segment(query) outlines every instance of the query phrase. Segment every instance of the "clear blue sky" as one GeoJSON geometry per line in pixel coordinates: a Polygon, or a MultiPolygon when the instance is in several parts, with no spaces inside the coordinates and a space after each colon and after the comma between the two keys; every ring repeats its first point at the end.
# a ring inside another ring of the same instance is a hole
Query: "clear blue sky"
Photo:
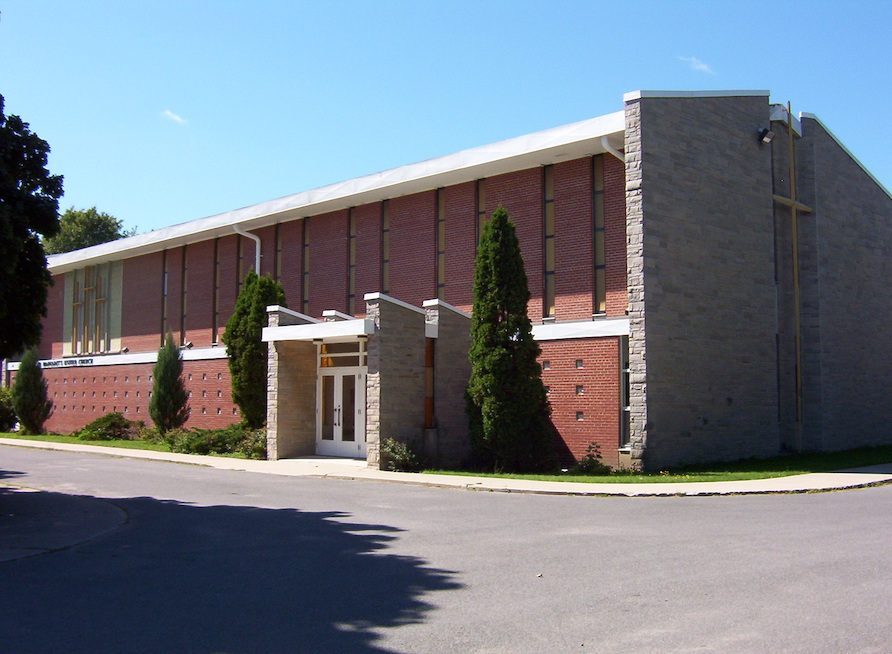
{"type": "Polygon", "coordinates": [[[887,188],[892,186],[892,74],[892,2],[633,2],[628,0],[574,2],[282,1],[88,1],[0,0],[0,86],[8,113],[20,114],[52,148],[51,170],[66,177],[62,208],[95,206],[144,231],[213,214],[330,183],[621,109],[623,92],[639,89],[770,89],[773,102],[792,101],[794,110],[816,113],[887,188]]]}

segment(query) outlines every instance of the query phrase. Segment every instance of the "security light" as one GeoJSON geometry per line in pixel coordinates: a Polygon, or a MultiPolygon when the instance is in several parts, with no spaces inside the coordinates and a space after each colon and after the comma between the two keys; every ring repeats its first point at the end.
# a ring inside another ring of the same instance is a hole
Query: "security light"
{"type": "Polygon", "coordinates": [[[775,133],[771,130],[767,128],[763,128],[759,133],[759,138],[762,143],[766,144],[770,144],[775,136],[775,133]]]}

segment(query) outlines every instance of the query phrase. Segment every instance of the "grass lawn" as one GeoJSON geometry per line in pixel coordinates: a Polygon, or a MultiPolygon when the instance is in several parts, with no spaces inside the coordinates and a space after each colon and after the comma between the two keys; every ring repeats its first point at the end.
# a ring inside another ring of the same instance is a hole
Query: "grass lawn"
{"type": "Polygon", "coordinates": [[[0,432],[0,437],[13,439],[88,445],[92,445],[156,451],[166,452],[170,452],[170,447],[165,443],[140,440],[82,440],[74,436],[49,434],[43,435],[23,435],[16,433],[4,433],[0,432]]]}
{"type": "Polygon", "coordinates": [[[770,478],[816,472],[824,472],[848,468],[888,463],[892,462],[892,446],[869,447],[839,452],[791,454],[764,459],[751,459],[721,464],[701,465],[655,473],[633,474],[620,472],[599,476],[579,475],[567,473],[555,474],[509,474],[446,470],[425,470],[423,474],[461,475],[549,481],[595,483],[655,483],[678,482],[732,481],[770,478]]]}

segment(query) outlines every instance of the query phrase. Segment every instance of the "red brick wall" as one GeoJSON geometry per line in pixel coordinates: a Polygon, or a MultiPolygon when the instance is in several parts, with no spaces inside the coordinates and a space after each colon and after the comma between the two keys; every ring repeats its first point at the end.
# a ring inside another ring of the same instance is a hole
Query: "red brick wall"
{"type": "Polygon", "coordinates": [[[611,155],[604,155],[604,166],[605,187],[604,194],[605,220],[605,254],[606,312],[608,316],[624,316],[628,307],[627,280],[626,216],[625,199],[625,173],[624,164],[611,155]]]}
{"type": "Polygon", "coordinates": [[[554,165],[555,245],[555,319],[560,320],[591,319],[593,311],[593,233],[592,214],[593,210],[592,163],[590,157],[554,165]]]}
{"type": "Polygon", "coordinates": [[[132,352],[151,351],[159,349],[162,311],[162,252],[124,260],[123,273],[122,328],[122,347],[127,347],[132,352]]]}
{"type": "MultiPolygon", "coordinates": [[[[100,366],[43,370],[48,386],[49,396],[54,404],[53,414],[44,426],[50,432],[69,433],[110,412],[120,412],[132,420],[141,420],[151,425],[148,409],[152,387],[152,363],[110,366],[100,366]]],[[[231,383],[226,360],[184,361],[184,380],[190,393],[191,416],[185,427],[221,428],[241,419],[231,399],[231,383]]]]}
{"type": "Polygon", "coordinates": [[[445,198],[446,246],[445,251],[446,276],[445,301],[467,312],[471,311],[474,268],[474,259],[476,251],[476,226],[477,215],[475,182],[468,182],[463,184],[447,187],[443,191],[445,198]]]}
{"type": "Polygon", "coordinates": [[[48,288],[47,305],[47,315],[42,321],[42,327],[41,342],[39,346],[39,354],[41,359],[62,357],[62,347],[64,323],[64,300],[65,274],[53,276],[53,285],[48,288]]]}
{"type": "Polygon", "coordinates": [[[565,447],[562,457],[564,463],[570,463],[570,455],[577,459],[585,455],[587,446],[592,442],[598,442],[604,463],[617,466],[620,431],[620,390],[619,337],[606,338],[562,340],[541,342],[542,353],[540,363],[548,361],[551,369],[542,369],[543,382],[549,389],[549,396],[552,406],[552,421],[565,447]],[[576,368],[576,359],[582,360],[582,368],[576,368]],[[576,393],[576,385],[582,386],[582,395],[576,393]],[[581,412],[581,419],[577,419],[577,412],[581,412]]]}
{"type": "Polygon", "coordinates": [[[301,304],[301,283],[302,269],[303,220],[297,220],[280,224],[280,238],[282,242],[281,265],[281,273],[279,281],[284,290],[288,307],[296,311],[302,311],[301,304]]]}
{"type": "Polygon", "coordinates": [[[430,191],[392,199],[390,203],[390,276],[389,295],[419,308],[423,301],[436,297],[436,191],[430,191]]]}
{"type": "MultiPolygon", "coordinates": [[[[274,277],[276,249],[275,227],[274,225],[249,232],[261,238],[261,255],[260,274],[274,277]]],[[[255,245],[252,240],[243,238],[245,261],[245,275],[249,269],[254,270],[255,256],[254,250],[255,245]]]]}
{"type": "Polygon", "coordinates": [[[381,202],[357,207],[353,210],[356,223],[356,241],[355,300],[356,315],[365,315],[366,306],[363,298],[366,293],[381,291],[381,202]]]}
{"type": "Polygon", "coordinates": [[[526,270],[531,297],[527,312],[533,320],[541,319],[543,311],[543,168],[534,168],[485,179],[486,211],[488,217],[500,205],[505,206],[511,220],[515,225],[526,270]]]}
{"type": "Polygon", "coordinates": [[[347,286],[347,247],[348,225],[347,210],[312,217],[310,232],[310,292],[309,297],[310,315],[320,318],[324,310],[334,309],[342,312],[346,312],[347,286]]]}
{"type": "Polygon", "coordinates": [[[212,342],[214,277],[214,241],[210,240],[189,245],[186,250],[187,272],[186,329],[186,340],[191,341],[195,347],[209,347],[212,342]]]}

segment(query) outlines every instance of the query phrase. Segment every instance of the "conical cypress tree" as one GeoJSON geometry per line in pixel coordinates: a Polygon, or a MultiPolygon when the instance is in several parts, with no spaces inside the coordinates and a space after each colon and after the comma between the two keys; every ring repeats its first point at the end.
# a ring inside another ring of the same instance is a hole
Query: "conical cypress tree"
{"type": "Polygon", "coordinates": [[[480,463],[497,470],[516,471],[541,469],[551,465],[552,457],[549,427],[549,407],[537,358],[541,350],[532,337],[532,326],[527,314],[527,304],[530,297],[523,261],[514,227],[505,209],[500,207],[493,214],[482,235],[476,259],[470,350],[471,374],[467,391],[467,402],[473,449],[480,463]]]}
{"type": "Polygon", "coordinates": [[[189,416],[188,394],[182,378],[183,366],[180,352],[173,339],[172,335],[168,333],[164,344],[159,350],[157,360],[153,370],[153,388],[152,395],[149,405],[149,414],[159,431],[163,434],[172,429],[180,427],[185,423],[189,416]]]}
{"type": "Polygon", "coordinates": [[[51,413],[53,404],[48,398],[47,384],[43,376],[36,350],[30,349],[25,354],[21,362],[12,387],[13,406],[23,432],[29,434],[39,434],[43,432],[43,425],[51,413]]]}
{"type": "Polygon", "coordinates": [[[267,397],[268,344],[261,341],[261,333],[267,322],[267,307],[271,305],[286,306],[284,291],[279,283],[266,276],[260,277],[252,271],[248,275],[237,300],[234,312],[227,323],[223,338],[227,351],[231,376],[233,401],[240,407],[244,425],[251,429],[258,429],[266,423],[267,397]]]}

